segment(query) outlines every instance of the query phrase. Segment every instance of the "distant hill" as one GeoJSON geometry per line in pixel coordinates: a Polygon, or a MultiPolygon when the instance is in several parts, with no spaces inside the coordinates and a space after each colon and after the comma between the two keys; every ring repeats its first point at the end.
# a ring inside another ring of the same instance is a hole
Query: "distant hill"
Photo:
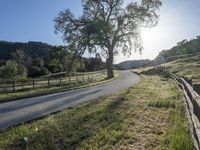
{"type": "Polygon", "coordinates": [[[122,70],[137,68],[145,66],[152,61],[149,60],[147,59],[143,60],[133,60],[122,62],[118,64],[116,64],[116,68],[117,67],[120,69],[124,69],[122,70]]]}
{"type": "MultiPolygon", "coordinates": [[[[14,42],[0,41],[0,78],[5,78],[8,76],[5,76],[5,72],[11,68],[8,67],[12,66],[16,65],[16,66],[20,64],[23,68],[24,69],[24,73],[14,76],[15,79],[19,76],[27,77],[37,77],[45,75],[51,73],[65,72],[69,72],[82,71],[80,72],[93,71],[101,70],[105,69],[105,64],[102,60],[99,54],[98,55],[97,53],[95,57],[86,58],[82,56],[76,55],[75,53],[71,53],[71,51],[64,46],[55,46],[40,42],[36,42],[30,41],[26,43],[18,42],[14,42]]],[[[20,68],[18,72],[19,72],[23,69],[20,68]]],[[[12,67],[11,69],[15,71],[12,67]]]]}
{"type": "Polygon", "coordinates": [[[121,69],[129,69],[142,67],[146,66],[150,66],[159,65],[164,63],[173,61],[181,58],[187,56],[192,56],[200,53],[200,36],[197,36],[197,37],[188,41],[189,40],[183,40],[180,42],[175,46],[169,50],[165,50],[161,51],[157,57],[153,60],[152,61],[148,60],[135,60],[127,61],[117,64],[116,66],[121,69]]]}
{"type": "Polygon", "coordinates": [[[30,41],[27,43],[18,42],[14,42],[0,41],[0,60],[8,60],[12,58],[12,56],[11,54],[15,52],[18,48],[19,49],[24,51],[26,55],[33,57],[31,58],[35,57],[44,58],[48,57],[49,52],[57,47],[45,43],[39,42],[34,42],[30,41]]]}
{"type": "Polygon", "coordinates": [[[175,46],[169,50],[165,50],[161,51],[157,57],[156,57],[152,63],[155,64],[160,64],[171,61],[176,60],[178,58],[182,55],[193,54],[200,52],[200,36],[195,37],[197,38],[187,41],[189,40],[184,40],[180,42],[175,46]]]}
{"type": "MultiPolygon", "coordinates": [[[[152,61],[148,60],[149,59],[141,60],[135,60],[127,61],[114,65],[120,69],[125,69],[140,68],[138,67],[157,65],[172,61],[177,59],[185,55],[192,55],[200,52],[200,36],[197,36],[197,37],[191,40],[183,40],[180,42],[175,46],[169,50],[165,50],[161,51],[157,57],[152,61]]],[[[18,42],[14,42],[0,41],[0,60],[8,60],[12,58],[12,53],[13,53],[18,49],[20,49],[24,51],[27,56],[31,56],[32,58],[37,57],[45,59],[43,60],[47,59],[51,51],[55,50],[59,47],[53,46],[45,43],[39,42],[34,42],[30,41],[26,43],[18,42]]]]}

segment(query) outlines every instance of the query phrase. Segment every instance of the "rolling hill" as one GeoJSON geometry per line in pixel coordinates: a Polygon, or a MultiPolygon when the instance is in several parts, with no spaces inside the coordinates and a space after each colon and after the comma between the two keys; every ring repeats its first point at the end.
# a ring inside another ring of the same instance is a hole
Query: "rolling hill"
{"type": "Polygon", "coordinates": [[[191,54],[180,56],[175,60],[161,65],[167,67],[167,69],[176,74],[179,75],[185,76],[193,80],[194,83],[196,83],[200,84],[200,53],[198,53],[191,55],[191,54]]]}
{"type": "MultiPolygon", "coordinates": [[[[181,42],[177,43],[177,45],[170,49],[161,51],[155,59],[151,61],[149,60],[134,60],[122,62],[121,63],[116,65],[118,68],[123,69],[132,69],[142,67],[144,67],[158,65],[166,63],[171,64],[171,65],[174,64],[173,66],[179,66],[181,61],[183,61],[182,64],[182,65],[192,65],[196,66],[196,60],[197,62],[200,54],[200,36],[197,36],[196,38],[189,40],[182,40],[181,42]],[[191,63],[192,62],[194,63],[191,63]]],[[[186,71],[187,70],[187,67],[185,66],[186,67],[186,71]]],[[[188,69],[192,69],[190,68],[188,68],[188,69]]],[[[169,66],[168,64],[167,66],[169,66]]],[[[197,63],[198,65],[198,62],[197,63]]],[[[184,69],[184,66],[183,67],[184,69]]]]}
{"type": "Polygon", "coordinates": [[[117,68],[125,70],[128,69],[139,68],[144,66],[151,62],[150,60],[146,59],[142,60],[135,60],[125,61],[120,63],[116,65],[117,68]]]}
{"type": "Polygon", "coordinates": [[[48,57],[49,52],[57,47],[45,43],[39,42],[34,42],[30,41],[26,43],[18,42],[14,42],[0,41],[0,60],[8,60],[12,58],[12,56],[11,54],[15,52],[18,48],[19,49],[24,51],[26,55],[33,57],[37,57],[44,58],[48,57]]]}
{"type": "Polygon", "coordinates": [[[167,62],[169,62],[175,60],[184,55],[190,55],[190,56],[196,53],[200,52],[200,36],[197,36],[197,37],[188,41],[189,40],[182,40],[181,42],[177,43],[178,44],[169,50],[165,50],[161,51],[157,57],[153,60],[153,64],[161,64],[167,62]]]}

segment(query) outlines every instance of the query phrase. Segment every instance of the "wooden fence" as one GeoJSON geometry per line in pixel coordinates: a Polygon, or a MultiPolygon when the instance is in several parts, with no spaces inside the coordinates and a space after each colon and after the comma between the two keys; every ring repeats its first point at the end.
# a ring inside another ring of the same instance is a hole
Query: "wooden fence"
{"type": "Polygon", "coordinates": [[[94,82],[94,81],[99,79],[105,77],[106,73],[105,70],[100,71],[95,73],[79,75],[64,77],[59,77],[49,76],[41,78],[34,79],[22,81],[8,80],[0,81],[0,93],[6,93],[10,92],[23,91],[33,89],[33,90],[39,88],[44,88],[56,86],[68,86],[82,84],[88,82],[94,82]]]}
{"type": "Polygon", "coordinates": [[[194,148],[197,150],[199,150],[200,142],[200,94],[200,85],[196,84],[193,84],[192,80],[187,78],[183,76],[178,76],[170,72],[164,67],[156,67],[157,70],[166,75],[167,75],[176,81],[177,84],[184,94],[186,102],[187,109],[187,113],[189,118],[190,124],[190,128],[193,138],[194,144],[194,148]]]}

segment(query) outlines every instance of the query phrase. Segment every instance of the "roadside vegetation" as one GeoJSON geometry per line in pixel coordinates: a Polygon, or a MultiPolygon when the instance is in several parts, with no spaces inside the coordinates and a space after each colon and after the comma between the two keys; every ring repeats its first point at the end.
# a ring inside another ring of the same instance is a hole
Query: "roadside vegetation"
{"type": "MultiPolygon", "coordinates": [[[[75,73],[78,75],[91,75],[95,76],[91,80],[85,79],[84,82],[81,77],[81,79],[82,81],[76,82],[78,81],[74,81],[68,82],[68,78],[67,81],[67,82],[60,85],[60,83],[49,86],[45,85],[47,86],[38,87],[34,89],[30,88],[22,90],[17,90],[14,92],[4,92],[0,94],[0,103],[3,102],[17,100],[24,98],[28,98],[31,97],[44,95],[54,93],[60,92],[77,89],[96,85],[105,83],[117,78],[119,75],[118,71],[116,69],[114,72],[114,78],[109,80],[106,77],[106,73],[100,73],[100,74],[97,72],[79,73],[75,73]]],[[[71,77],[71,80],[73,80],[73,77],[71,77]]],[[[76,80],[76,77],[74,77],[74,80],[76,80]]],[[[59,82],[58,80],[57,82],[59,82]]]]}
{"type": "Polygon", "coordinates": [[[77,54],[71,52],[70,48],[63,46],[53,46],[42,43],[32,42],[34,43],[19,43],[1,42],[0,40],[0,81],[11,80],[26,80],[39,77],[50,74],[64,72],[69,75],[73,72],[88,72],[101,70],[105,69],[105,64],[98,53],[93,57],[89,58],[85,58],[77,54]],[[20,48],[18,44],[21,44],[20,48]]]}
{"type": "Polygon", "coordinates": [[[7,129],[0,133],[0,146],[2,150],[7,149],[49,149],[98,149],[139,149],[186,150],[193,150],[192,141],[188,127],[188,123],[183,102],[183,96],[173,81],[169,79],[157,76],[147,76],[143,75],[139,84],[121,92],[110,96],[101,98],[74,108],[69,108],[62,111],[37,120],[7,129]]]}
{"type": "Polygon", "coordinates": [[[196,83],[200,84],[200,53],[196,53],[198,54],[191,55],[187,55],[179,56],[179,58],[178,59],[168,63],[162,65],[164,66],[172,72],[177,74],[178,75],[182,75],[187,77],[191,79],[196,83]]]}

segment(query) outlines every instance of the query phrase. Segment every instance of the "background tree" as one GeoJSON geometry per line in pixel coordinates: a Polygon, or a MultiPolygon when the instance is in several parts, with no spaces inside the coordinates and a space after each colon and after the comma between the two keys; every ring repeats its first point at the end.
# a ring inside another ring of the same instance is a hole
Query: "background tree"
{"type": "Polygon", "coordinates": [[[84,60],[85,66],[85,71],[93,71],[102,70],[106,68],[105,65],[105,64],[102,60],[99,54],[96,54],[96,57],[89,58],[85,58],[84,60]]]}
{"type": "Polygon", "coordinates": [[[56,73],[64,71],[63,70],[62,64],[60,63],[58,59],[54,58],[50,58],[52,59],[49,59],[48,69],[53,73],[56,73]]]}
{"type": "Polygon", "coordinates": [[[61,46],[59,47],[58,47],[52,51],[51,52],[49,58],[48,68],[49,68],[51,72],[55,73],[58,72],[62,72],[64,71],[69,74],[70,72],[74,71],[78,68],[80,59],[73,50],[72,52],[71,49],[67,47],[61,46]]]}
{"type": "Polygon", "coordinates": [[[48,66],[49,70],[53,73],[62,72],[64,71],[63,66],[64,62],[64,58],[66,54],[66,50],[63,49],[65,48],[60,47],[56,47],[55,49],[50,52],[48,59],[48,66]]]}
{"type": "Polygon", "coordinates": [[[50,73],[47,68],[43,67],[41,68],[37,66],[33,66],[31,67],[30,67],[28,72],[30,77],[38,77],[46,75],[50,73]]]}
{"type": "Polygon", "coordinates": [[[72,53],[68,53],[64,56],[64,60],[63,67],[65,72],[67,72],[67,74],[71,74],[69,73],[74,72],[80,67],[80,59],[73,55],[75,54],[72,53]]]}
{"type": "Polygon", "coordinates": [[[0,78],[10,79],[14,79],[25,78],[27,75],[27,71],[25,67],[21,64],[18,64],[16,61],[8,60],[5,65],[1,66],[0,69],[0,78]]]}
{"type": "Polygon", "coordinates": [[[46,67],[44,65],[44,60],[41,58],[33,58],[32,65],[32,66],[28,68],[28,75],[31,77],[37,77],[49,74],[50,73],[46,67]]]}
{"type": "Polygon", "coordinates": [[[12,59],[18,63],[19,64],[23,65],[27,68],[31,67],[32,65],[32,57],[29,56],[25,54],[24,50],[20,49],[16,49],[16,51],[10,54],[12,55],[12,59]]]}
{"type": "Polygon", "coordinates": [[[44,62],[42,58],[34,58],[32,64],[32,66],[36,66],[40,68],[44,67],[44,62]]]}
{"type": "Polygon", "coordinates": [[[107,77],[112,79],[113,75],[113,63],[114,55],[118,53],[120,50],[125,54],[130,54],[133,49],[141,51],[142,48],[140,40],[140,27],[151,27],[156,25],[158,21],[158,11],[161,4],[160,0],[142,0],[141,3],[129,3],[125,8],[124,5],[123,0],[82,0],[83,12],[81,17],[77,18],[73,15],[69,9],[60,12],[56,18],[54,19],[56,32],[61,32],[63,35],[63,40],[69,45],[73,45],[80,54],[84,54],[85,50],[89,50],[90,53],[95,52],[99,49],[105,53],[107,64],[107,77]]]}

